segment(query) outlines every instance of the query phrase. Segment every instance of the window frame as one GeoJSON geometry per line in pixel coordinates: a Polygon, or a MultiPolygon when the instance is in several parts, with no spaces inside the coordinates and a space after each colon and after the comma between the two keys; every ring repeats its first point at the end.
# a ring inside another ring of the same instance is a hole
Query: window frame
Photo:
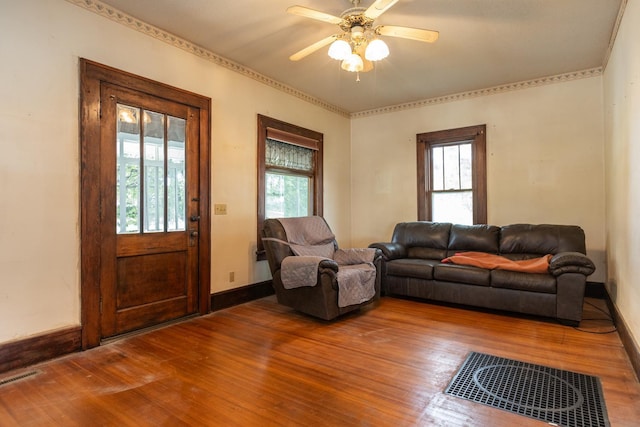
{"type": "Polygon", "coordinates": [[[472,186],[473,208],[473,224],[487,224],[487,194],[486,171],[486,125],[479,125],[417,134],[417,191],[418,221],[432,221],[433,170],[431,154],[431,147],[436,146],[460,143],[471,142],[472,154],[472,186]]]}
{"type": "MultiPolygon", "coordinates": [[[[313,193],[312,200],[312,214],[322,216],[323,212],[323,134],[318,132],[258,114],[257,119],[257,194],[257,225],[256,256],[258,261],[266,259],[261,233],[266,214],[265,209],[265,175],[268,169],[265,164],[266,142],[268,138],[314,150],[314,169],[311,175],[313,193]]],[[[273,168],[274,171],[284,171],[284,168],[273,168]]]]}

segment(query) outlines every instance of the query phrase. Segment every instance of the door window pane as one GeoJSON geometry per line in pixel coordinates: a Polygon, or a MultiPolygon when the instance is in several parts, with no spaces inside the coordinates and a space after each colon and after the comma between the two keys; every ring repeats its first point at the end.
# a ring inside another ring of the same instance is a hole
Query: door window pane
{"type": "Polygon", "coordinates": [[[138,108],[117,104],[117,145],[116,150],[117,156],[116,169],[116,227],[118,233],[132,233],[140,231],[140,122],[140,112],[138,108]]]}
{"type": "Polygon", "coordinates": [[[167,166],[168,170],[167,179],[167,204],[168,226],[168,231],[181,231],[186,229],[186,174],[185,165],[186,153],[185,149],[186,131],[186,120],[179,118],[168,116],[168,133],[167,166]]]}
{"type": "Polygon", "coordinates": [[[144,232],[151,232],[164,231],[164,151],[165,145],[164,122],[164,115],[159,113],[148,111],[144,111],[144,168],[145,172],[144,179],[144,232]]]}
{"type": "Polygon", "coordinates": [[[116,215],[116,228],[118,233],[181,231],[186,230],[186,120],[160,113],[125,105],[118,104],[117,142],[116,215]]]}

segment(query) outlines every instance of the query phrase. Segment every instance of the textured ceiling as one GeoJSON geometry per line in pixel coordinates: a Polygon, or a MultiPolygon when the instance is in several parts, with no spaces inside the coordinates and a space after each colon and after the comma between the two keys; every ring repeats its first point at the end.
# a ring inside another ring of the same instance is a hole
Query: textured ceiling
{"type": "MultiPolygon", "coordinates": [[[[375,25],[396,25],[438,30],[440,39],[434,44],[389,37],[384,38],[391,51],[390,56],[377,64],[374,70],[362,74],[358,83],[355,75],[341,70],[338,62],[327,57],[327,46],[296,63],[287,59],[291,54],[323,38],[339,32],[337,26],[286,13],[287,6],[297,4],[338,16],[353,5],[346,0],[101,0],[105,4],[266,76],[347,112],[353,113],[567,73],[601,67],[606,57],[622,0],[401,0],[375,21],[375,25]]],[[[368,7],[374,0],[363,0],[361,6],[368,7]]]]}

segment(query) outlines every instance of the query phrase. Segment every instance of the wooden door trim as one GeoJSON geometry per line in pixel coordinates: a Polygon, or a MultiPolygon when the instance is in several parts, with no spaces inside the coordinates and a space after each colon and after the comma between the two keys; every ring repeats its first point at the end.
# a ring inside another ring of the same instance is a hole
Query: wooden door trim
{"type": "Polygon", "coordinates": [[[101,87],[103,83],[114,85],[142,92],[157,97],[184,104],[199,112],[199,187],[199,265],[198,306],[200,315],[210,312],[210,247],[211,243],[210,192],[210,155],[211,125],[210,121],[211,99],[206,97],[126,72],[84,59],[80,59],[80,150],[81,170],[80,193],[81,251],[81,304],[82,348],[86,349],[99,345],[102,337],[100,322],[101,273],[102,268],[101,243],[102,239],[100,185],[96,185],[100,178],[100,119],[101,87]]]}

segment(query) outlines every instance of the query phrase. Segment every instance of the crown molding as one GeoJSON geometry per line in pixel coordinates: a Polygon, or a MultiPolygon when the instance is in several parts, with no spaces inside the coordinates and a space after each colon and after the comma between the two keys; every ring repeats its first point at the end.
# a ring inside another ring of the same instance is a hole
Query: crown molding
{"type": "Polygon", "coordinates": [[[352,118],[357,118],[400,111],[432,105],[458,101],[473,98],[524,89],[551,84],[599,76],[602,74],[602,67],[599,67],[590,69],[545,77],[487,88],[427,99],[384,107],[353,113],[349,116],[352,118]]]}
{"type": "MultiPolygon", "coordinates": [[[[603,67],[595,68],[551,76],[449,95],[351,113],[320,99],[273,79],[258,72],[214,53],[202,47],[127,14],[98,0],[65,0],[68,2],[147,35],[181,49],[230,70],[334,113],[347,118],[357,118],[399,111],[483,96],[557,83],[602,75],[603,67]]],[[[621,19],[627,0],[623,0],[616,24],[616,30],[621,19]]],[[[613,36],[610,45],[616,37],[613,36]]]]}
{"type": "Polygon", "coordinates": [[[290,95],[347,118],[351,117],[350,113],[336,106],[282,83],[233,61],[216,54],[204,48],[166,31],[138,19],[98,0],[65,0],[68,2],[147,35],[176,47],[228,69],[290,95]]]}
{"type": "Polygon", "coordinates": [[[614,25],[609,42],[608,46],[603,59],[603,70],[607,67],[614,45],[626,8],[628,0],[622,0],[619,9],[614,25]]]}

